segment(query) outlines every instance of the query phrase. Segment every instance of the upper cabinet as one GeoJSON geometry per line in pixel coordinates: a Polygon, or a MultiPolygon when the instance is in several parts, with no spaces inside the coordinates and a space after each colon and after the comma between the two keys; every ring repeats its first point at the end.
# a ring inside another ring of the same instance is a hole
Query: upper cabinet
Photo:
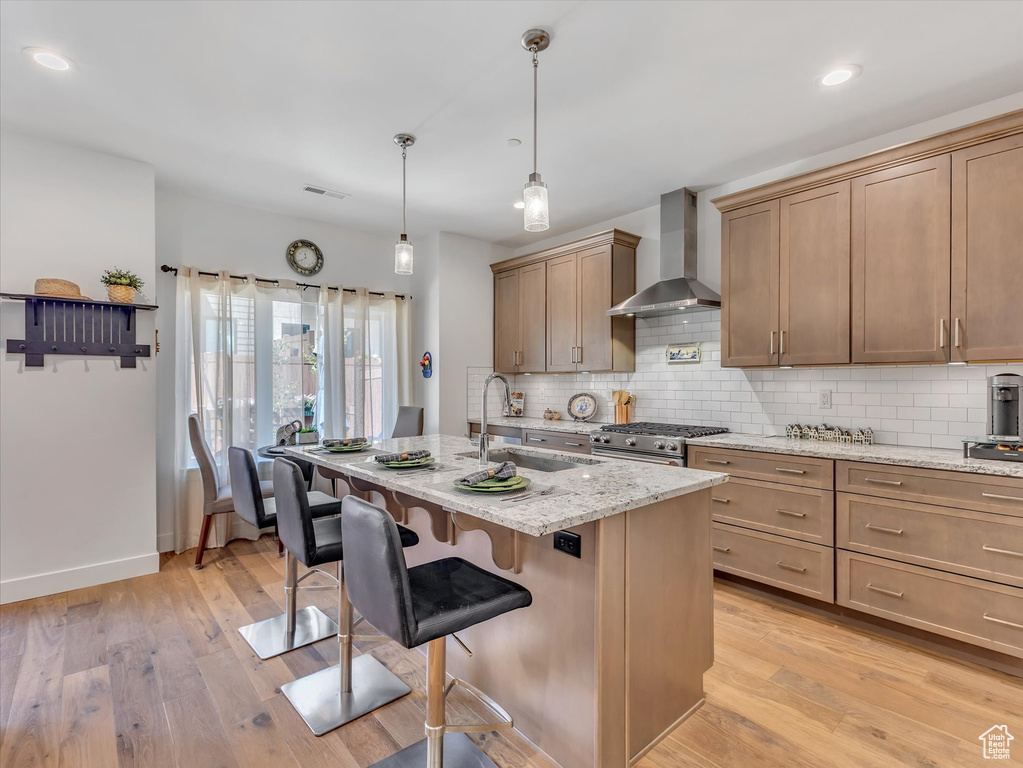
{"type": "Polygon", "coordinates": [[[1023,294],[1023,111],[1017,111],[931,138],[714,200],[722,215],[722,366],[766,366],[1009,361],[1023,359],[1023,326],[1016,321],[1023,294]]]}
{"type": "Polygon", "coordinates": [[[618,230],[612,230],[572,243],[492,265],[495,278],[495,369],[507,373],[634,371],[635,318],[620,317],[610,318],[605,314],[611,307],[635,293],[635,250],[640,238],[618,230]]]}
{"type": "Polygon", "coordinates": [[[852,181],[852,359],[853,363],[947,362],[949,338],[950,244],[950,158],[946,154],[859,177],[852,181]]]}
{"type": "Polygon", "coordinates": [[[951,295],[952,339],[952,359],[956,361],[996,361],[1023,358],[1023,323],[1019,320],[1023,302],[1023,133],[952,153],[952,291],[951,295]]]}

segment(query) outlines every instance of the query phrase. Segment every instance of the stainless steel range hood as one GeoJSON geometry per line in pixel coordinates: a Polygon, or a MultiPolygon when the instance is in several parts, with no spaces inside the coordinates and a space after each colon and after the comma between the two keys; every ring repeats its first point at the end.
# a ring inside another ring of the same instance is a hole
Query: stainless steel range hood
{"type": "Polygon", "coordinates": [[[646,317],[685,312],[690,313],[721,308],[721,298],[719,294],[697,280],[697,217],[696,194],[683,188],[661,196],[660,209],[660,280],[654,284],[607,311],[608,316],[633,316],[646,317]]]}

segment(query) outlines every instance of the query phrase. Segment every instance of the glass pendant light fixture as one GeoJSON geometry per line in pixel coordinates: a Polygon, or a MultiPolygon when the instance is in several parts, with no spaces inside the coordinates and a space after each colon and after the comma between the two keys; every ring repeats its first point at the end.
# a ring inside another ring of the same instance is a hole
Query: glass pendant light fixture
{"type": "Polygon", "coordinates": [[[548,189],[537,170],[537,91],[538,53],[548,48],[550,44],[550,35],[543,29],[529,29],[523,36],[521,42],[523,48],[532,54],[533,76],[533,171],[523,189],[524,215],[524,227],[526,231],[533,232],[546,231],[549,227],[548,189]]]}
{"type": "Polygon", "coordinates": [[[395,246],[395,273],[401,275],[413,275],[413,246],[406,233],[406,168],[407,148],[415,144],[415,137],[409,134],[401,133],[394,136],[393,140],[402,150],[402,232],[395,246]]]}

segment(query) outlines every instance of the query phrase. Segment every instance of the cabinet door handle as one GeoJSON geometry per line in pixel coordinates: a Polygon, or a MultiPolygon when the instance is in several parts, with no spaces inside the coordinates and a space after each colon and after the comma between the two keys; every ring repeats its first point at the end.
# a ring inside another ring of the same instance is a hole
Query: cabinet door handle
{"type": "Polygon", "coordinates": [[[780,333],[780,343],[779,354],[785,354],[785,337],[786,331],[783,329],[780,333]]]}
{"type": "Polygon", "coordinates": [[[903,529],[896,529],[873,525],[874,524],[867,523],[865,526],[867,529],[899,536],[903,535],[903,529]]]}
{"type": "Polygon", "coordinates": [[[705,463],[709,464],[722,465],[727,465],[731,462],[728,460],[704,459],[705,463]]]}
{"type": "Polygon", "coordinates": [[[957,349],[961,346],[960,341],[960,318],[956,317],[954,321],[954,344],[957,349]]]}
{"type": "Polygon", "coordinates": [[[577,350],[577,358],[576,363],[583,363],[583,347],[578,345],[577,350]]]}
{"type": "Polygon", "coordinates": [[[770,333],[770,354],[774,356],[775,350],[775,336],[776,332],[772,330],[770,333]]]}
{"type": "Polygon", "coordinates": [[[869,582],[866,586],[867,589],[881,594],[898,598],[903,598],[903,592],[897,592],[872,585],[869,582]]]}
{"type": "Polygon", "coordinates": [[[730,548],[729,547],[725,547],[713,546],[713,550],[717,552],[726,553],[730,552],[730,548]]]}
{"type": "Polygon", "coordinates": [[[982,495],[984,497],[1002,500],[1008,500],[1012,501],[1023,502],[1023,497],[1019,497],[983,492],[982,495]]]}
{"type": "Polygon", "coordinates": [[[889,480],[872,478],[868,477],[864,478],[865,482],[879,484],[896,486],[900,486],[903,484],[902,481],[893,481],[889,480]]]}
{"type": "Polygon", "coordinates": [[[534,437],[530,436],[527,440],[534,442],[544,442],[546,438],[534,437]]]}
{"type": "Polygon", "coordinates": [[[803,474],[807,474],[805,470],[785,468],[776,467],[776,471],[786,473],[798,474],[802,475],[803,474]]]}
{"type": "Polygon", "coordinates": [[[939,347],[943,349],[945,346],[945,319],[941,318],[939,322],[939,347]]]}
{"type": "Polygon", "coordinates": [[[565,441],[566,446],[577,447],[581,447],[581,443],[565,441]]]}
{"type": "Polygon", "coordinates": [[[776,513],[788,516],[800,518],[806,518],[806,513],[797,512],[779,508],[776,509],[776,513]]]}
{"type": "Polygon", "coordinates": [[[725,504],[730,503],[730,499],[717,497],[712,497],[712,501],[714,502],[721,503],[725,504]]]}
{"type": "Polygon", "coordinates": [[[1010,550],[1001,549],[993,547],[987,545],[983,545],[982,548],[985,551],[995,553],[1008,555],[1023,558],[1023,552],[1018,552],[1010,550]]]}
{"type": "Polygon", "coordinates": [[[991,622],[1019,629],[1023,629],[1023,624],[1018,623],[990,616],[987,613],[983,614],[983,619],[991,622]]]}
{"type": "Polygon", "coordinates": [[[807,568],[803,568],[785,563],[781,561],[777,561],[776,565],[781,568],[787,570],[799,573],[805,573],[807,568]]]}

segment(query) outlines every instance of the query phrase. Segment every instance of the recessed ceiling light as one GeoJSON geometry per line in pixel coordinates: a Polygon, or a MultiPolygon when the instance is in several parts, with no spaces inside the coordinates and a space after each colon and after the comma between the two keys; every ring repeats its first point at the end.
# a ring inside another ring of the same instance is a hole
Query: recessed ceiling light
{"type": "Polygon", "coordinates": [[[858,65],[849,64],[851,65],[843,65],[832,70],[823,75],[819,81],[822,85],[829,86],[835,86],[846,82],[858,76],[862,70],[858,65]]]}
{"type": "Polygon", "coordinates": [[[39,64],[50,69],[61,71],[68,71],[71,67],[71,61],[65,57],[52,51],[36,47],[24,48],[24,52],[39,64]]]}
{"type": "Polygon", "coordinates": [[[522,200],[514,202],[513,204],[513,208],[517,209],[521,209],[520,210],[524,208],[525,204],[522,200]]]}
{"type": "Polygon", "coordinates": [[[507,141],[507,145],[510,147],[517,147],[521,145],[521,140],[516,138],[509,138],[507,141]]]}

